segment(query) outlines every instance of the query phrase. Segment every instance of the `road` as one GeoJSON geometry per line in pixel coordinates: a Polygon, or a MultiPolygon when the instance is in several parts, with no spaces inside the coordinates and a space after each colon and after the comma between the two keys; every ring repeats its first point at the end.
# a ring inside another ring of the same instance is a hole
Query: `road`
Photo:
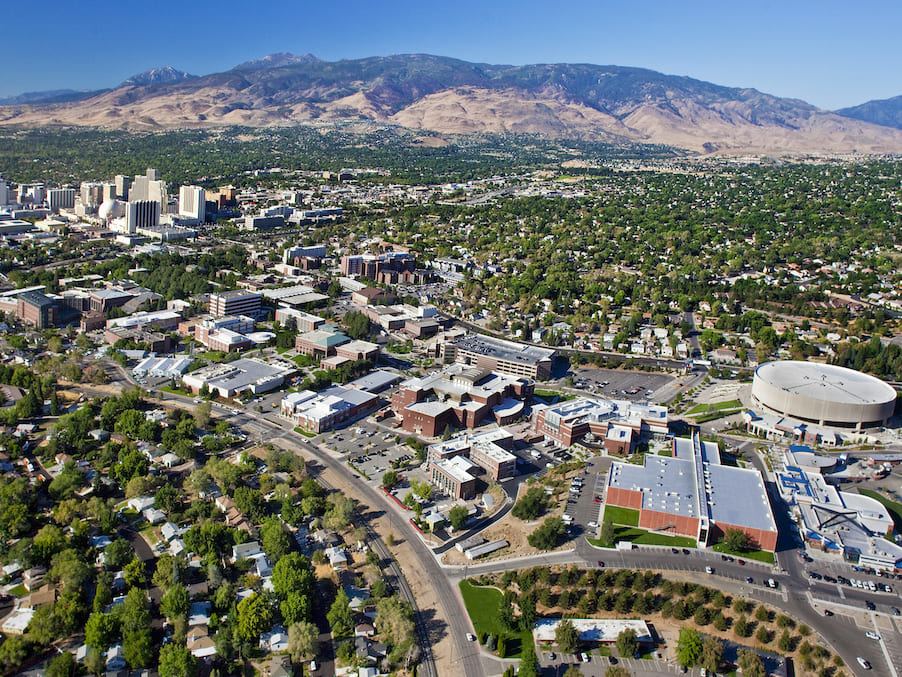
{"type": "MultiPolygon", "coordinates": [[[[316,464],[308,464],[308,468],[323,486],[340,491],[355,498],[371,510],[380,511],[386,509],[386,498],[351,474],[342,460],[322,451],[302,437],[265,418],[262,413],[237,409],[214,406],[214,415],[227,415],[232,423],[245,431],[250,439],[261,437],[270,443],[304,457],[313,457],[316,464]],[[326,468],[346,480],[353,491],[334,486],[324,479],[320,468],[326,468]]],[[[459,617],[461,610],[457,596],[433,555],[406,520],[396,520],[393,526],[399,526],[406,540],[414,551],[423,574],[432,584],[448,619],[459,617]]],[[[390,562],[387,569],[396,587],[413,608],[423,656],[419,673],[433,677],[438,675],[432,653],[432,642],[421,611],[402,571],[381,539],[365,524],[373,539],[372,546],[383,562],[390,562]]],[[[451,633],[466,675],[476,677],[483,675],[475,650],[455,628],[449,627],[444,630],[451,633]]],[[[159,397],[165,402],[185,408],[194,408],[193,399],[165,392],[160,392],[159,397]]]]}

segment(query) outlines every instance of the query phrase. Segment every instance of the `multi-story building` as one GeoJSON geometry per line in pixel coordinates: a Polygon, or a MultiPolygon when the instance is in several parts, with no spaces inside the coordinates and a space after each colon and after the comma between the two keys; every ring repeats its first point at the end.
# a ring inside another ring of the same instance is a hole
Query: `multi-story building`
{"type": "Polygon", "coordinates": [[[162,205],[166,204],[168,200],[165,187],[165,183],[160,179],[160,172],[155,169],[148,169],[146,175],[136,175],[129,191],[129,201],[154,201],[158,202],[162,205]]]}
{"type": "Polygon", "coordinates": [[[320,433],[328,430],[338,425],[358,418],[377,408],[378,396],[361,390],[337,386],[333,386],[317,393],[307,390],[286,395],[281,402],[280,411],[281,415],[292,420],[294,424],[309,432],[320,433]]]}
{"type": "Polygon", "coordinates": [[[256,316],[260,313],[262,302],[262,296],[258,293],[240,290],[229,291],[211,294],[209,304],[209,312],[218,318],[227,315],[243,315],[256,316]]]}
{"type": "Polygon", "coordinates": [[[206,216],[206,198],[204,189],[197,186],[181,186],[179,194],[179,215],[185,218],[194,220],[198,223],[204,223],[206,216]]]}
{"type": "Polygon", "coordinates": [[[311,332],[300,334],[296,337],[295,344],[296,350],[301,354],[322,358],[335,355],[337,347],[350,342],[350,338],[344,334],[340,332],[323,329],[319,329],[311,332]]]}
{"type": "MultiPolygon", "coordinates": [[[[632,402],[625,400],[611,400],[600,398],[578,398],[551,405],[537,405],[533,407],[531,431],[562,447],[568,447],[590,434],[597,440],[607,440],[610,428],[614,424],[634,430],[635,438],[630,435],[629,444],[634,445],[636,440],[643,437],[648,438],[663,439],[668,433],[667,407],[632,402]]],[[[610,445],[614,445],[616,437],[612,435],[610,445]]]]}
{"type": "Polygon", "coordinates": [[[72,188],[49,189],[47,196],[47,201],[49,209],[54,213],[58,213],[62,209],[71,209],[75,207],[76,190],[72,188]]]}
{"type": "Polygon", "coordinates": [[[470,500],[476,496],[476,478],[470,472],[475,465],[462,456],[456,456],[452,458],[439,460],[430,464],[430,479],[433,484],[450,497],[461,500],[470,500]]]}
{"type": "Polygon", "coordinates": [[[300,260],[307,258],[324,258],[327,250],[326,245],[288,247],[283,253],[283,263],[299,265],[300,260]]]}
{"type": "Polygon", "coordinates": [[[126,207],[126,232],[130,234],[135,234],[139,229],[154,228],[158,227],[161,213],[161,203],[154,200],[139,200],[129,202],[126,207]]]}
{"type": "Polygon", "coordinates": [[[293,321],[295,326],[295,330],[301,333],[311,332],[320,328],[325,322],[325,320],[315,315],[292,308],[280,307],[275,310],[275,320],[280,323],[283,327],[293,321]]]}
{"type": "Polygon", "coordinates": [[[54,300],[37,291],[27,291],[17,295],[17,316],[24,322],[33,326],[38,329],[43,329],[56,326],[58,309],[54,300]]]}
{"type": "Polygon", "coordinates": [[[122,175],[116,175],[114,180],[115,192],[116,198],[122,200],[128,200],[131,183],[131,179],[129,177],[122,175]]]}
{"type": "Polygon", "coordinates": [[[447,426],[473,428],[481,424],[487,416],[494,415],[498,420],[498,411],[502,411],[505,420],[522,413],[525,401],[532,399],[534,385],[531,380],[492,372],[486,370],[454,364],[441,371],[424,377],[408,379],[401,384],[398,391],[392,398],[392,408],[402,419],[402,427],[407,431],[416,432],[428,437],[440,435],[447,426]]]}
{"type": "Polygon", "coordinates": [[[469,335],[460,339],[440,344],[441,356],[446,362],[452,361],[502,373],[539,380],[550,379],[552,362],[555,355],[554,350],[506,341],[482,335],[469,335]]]}
{"type": "Polygon", "coordinates": [[[104,198],[103,193],[103,184],[94,182],[82,182],[80,186],[80,195],[81,203],[87,210],[95,210],[102,203],[104,198]]]}

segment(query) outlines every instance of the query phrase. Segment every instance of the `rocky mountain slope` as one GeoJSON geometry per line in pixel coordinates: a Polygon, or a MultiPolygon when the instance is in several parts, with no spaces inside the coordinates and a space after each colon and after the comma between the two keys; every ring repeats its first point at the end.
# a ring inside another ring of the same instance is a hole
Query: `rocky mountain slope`
{"type": "Polygon", "coordinates": [[[396,125],[448,134],[519,132],[547,137],[664,144],[703,153],[902,153],[902,132],[818,109],[800,100],[778,98],[752,89],[729,88],[686,77],[671,76],[645,69],[584,64],[555,64],[516,66],[480,64],[429,55],[400,55],[328,62],[309,55],[279,54],[243,64],[227,72],[166,82],[139,80],[77,102],[0,107],[0,124],[29,126],[78,125],[145,130],[223,125],[269,126],[353,121],[396,125]]]}
{"type": "Polygon", "coordinates": [[[843,109],[836,111],[837,115],[902,130],[902,95],[887,99],[879,100],[872,100],[856,106],[843,109]]]}

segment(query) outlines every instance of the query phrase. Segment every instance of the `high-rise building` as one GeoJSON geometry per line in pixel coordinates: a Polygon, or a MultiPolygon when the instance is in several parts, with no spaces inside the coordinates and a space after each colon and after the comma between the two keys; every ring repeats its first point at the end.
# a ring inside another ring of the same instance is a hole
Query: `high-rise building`
{"type": "Polygon", "coordinates": [[[74,209],[76,192],[74,188],[60,188],[58,189],[49,189],[47,196],[47,200],[48,206],[51,212],[57,213],[62,209],[74,209]]]}
{"type": "Polygon", "coordinates": [[[8,205],[9,201],[9,188],[7,182],[4,180],[0,179],[0,206],[8,205]]]}
{"type": "Polygon", "coordinates": [[[126,219],[126,232],[129,234],[135,234],[139,228],[153,228],[158,226],[161,212],[161,206],[159,202],[154,200],[130,201],[127,206],[126,219]]]}
{"type": "Polygon", "coordinates": [[[95,209],[104,201],[103,190],[103,184],[92,182],[83,182],[80,187],[81,204],[87,209],[95,209]]]}
{"type": "Polygon", "coordinates": [[[193,219],[200,223],[205,222],[206,193],[204,189],[196,186],[181,186],[179,194],[179,215],[188,218],[193,219]]]}
{"type": "Polygon", "coordinates": [[[106,201],[113,200],[117,198],[117,191],[115,183],[102,183],[102,199],[101,204],[106,201]]]}
{"type": "Polygon", "coordinates": [[[114,181],[116,197],[121,200],[129,200],[129,192],[131,185],[131,180],[129,177],[122,175],[117,175],[114,181]]]}
{"type": "Polygon", "coordinates": [[[159,202],[162,206],[166,204],[168,200],[166,194],[164,182],[159,178],[160,172],[155,169],[148,169],[147,175],[135,175],[133,183],[129,191],[129,201],[138,201],[151,200],[159,202]]]}

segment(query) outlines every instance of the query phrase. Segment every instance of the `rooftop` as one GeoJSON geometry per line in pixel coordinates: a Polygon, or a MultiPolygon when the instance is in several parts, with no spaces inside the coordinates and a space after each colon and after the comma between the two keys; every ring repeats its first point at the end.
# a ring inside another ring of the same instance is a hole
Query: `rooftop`
{"type": "Polygon", "coordinates": [[[896,392],[891,386],[879,379],[868,374],[838,366],[798,361],[772,361],[759,366],[754,373],[756,377],[775,387],[785,391],[819,400],[844,404],[876,404],[895,400],[896,392]]]}
{"type": "Polygon", "coordinates": [[[499,360],[514,362],[536,363],[551,360],[555,353],[554,349],[546,349],[533,346],[506,341],[482,335],[469,335],[454,342],[458,349],[477,354],[489,356],[499,360]]]}

